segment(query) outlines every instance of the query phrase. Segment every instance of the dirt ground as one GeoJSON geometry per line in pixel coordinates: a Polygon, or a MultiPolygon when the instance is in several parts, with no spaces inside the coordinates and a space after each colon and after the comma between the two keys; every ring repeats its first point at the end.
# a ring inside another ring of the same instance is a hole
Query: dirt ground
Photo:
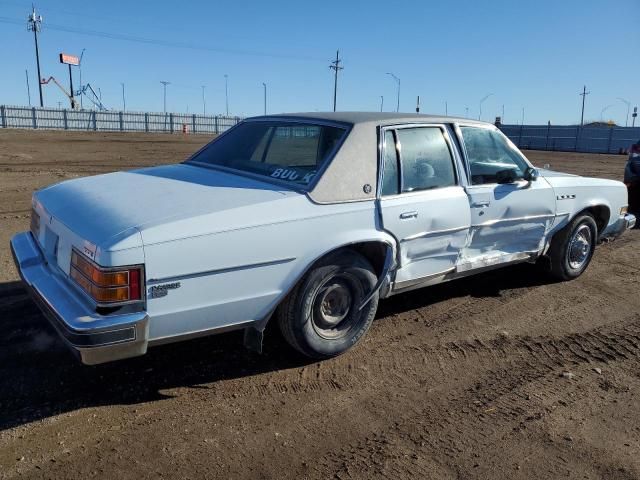
{"type": "MultiPolygon", "coordinates": [[[[240,334],[234,333],[151,349],[145,357],[97,367],[83,367],[69,355],[18,282],[7,243],[13,233],[28,229],[30,196],[34,189],[66,178],[181,160],[209,139],[199,136],[65,133],[0,130],[0,478],[224,478],[315,478],[518,479],[523,478],[640,479],[640,274],[640,231],[635,230],[614,243],[600,246],[588,271],[576,281],[555,284],[526,264],[382,300],[376,321],[363,342],[347,354],[321,363],[310,362],[289,350],[275,328],[268,328],[263,356],[244,351],[240,334]]],[[[610,155],[525,152],[535,164],[576,173],[621,179],[625,157],[610,155]]]]}

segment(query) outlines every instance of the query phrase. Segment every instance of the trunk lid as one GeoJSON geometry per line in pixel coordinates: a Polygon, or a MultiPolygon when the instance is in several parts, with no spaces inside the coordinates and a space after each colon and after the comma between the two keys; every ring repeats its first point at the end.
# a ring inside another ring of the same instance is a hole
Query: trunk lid
{"type": "MultiPolygon", "coordinates": [[[[227,214],[248,207],[266,204],[299,194],[271,184],[219,171],[182,164],[177,164],[82,178],[63,182],[46,188],[36,193],[34,200],[36,211],[43,217],[39,240],[44,251],[52,254],[64,245],[76,248],[93,258],[96,251],[108,251],[129,249],[142,246],[142,238],[145,230],[162,224],[178,224],[182,220],[215,213],[225,224],[209,225],[209,231],[232,228],[242,222],[242,216],[227,214]]],[[[59,262],[64,271],[68,273],[68,262],[60,258],[59,262]]],[[[65,260],[68,255],[65,250],[60,252],[65,260]]],[[[176,236],[186,232],[171,232],[176,236]]]]}

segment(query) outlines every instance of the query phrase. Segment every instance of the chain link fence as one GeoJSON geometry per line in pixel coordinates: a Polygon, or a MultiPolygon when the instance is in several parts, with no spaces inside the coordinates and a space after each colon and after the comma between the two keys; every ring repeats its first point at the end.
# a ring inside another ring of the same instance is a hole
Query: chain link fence
{"type": "Polygon", "coordinates": [[[631,145],[640,141],[640,127],[589,127],[569,126],[533,125],[499,125],[499,128],[521,149],[544,150],[571,151],[589,153],[626,153],[631,145]]]}
{"type": "Polygon", "coordinates": [[[0,105],[0,127],[6,128],[43,129],[83,131],[122,132],[188,133],[219,134],[241,121],[241,117],[233,116],[168,113],[77,110],[0,105]]]}

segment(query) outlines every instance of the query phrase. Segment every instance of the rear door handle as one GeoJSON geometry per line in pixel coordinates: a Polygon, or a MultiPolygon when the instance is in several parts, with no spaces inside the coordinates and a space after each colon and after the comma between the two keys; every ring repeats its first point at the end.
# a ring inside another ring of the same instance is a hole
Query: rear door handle
{"type": "Polygon", "coordinates": [[[490,201],[486,200],[482,201],[477,201],[473,203],[472,204],[471,206],[475,208],[479,208],[486,207],[490,206],[490,201]]]}
{"type": "Polygon", "coordinates": [[[417,218],[418,216],[418,212],[416,211],[410,211],[408,212],[404,212],[400,214],[400,219],[404,219],[417,218]]]}

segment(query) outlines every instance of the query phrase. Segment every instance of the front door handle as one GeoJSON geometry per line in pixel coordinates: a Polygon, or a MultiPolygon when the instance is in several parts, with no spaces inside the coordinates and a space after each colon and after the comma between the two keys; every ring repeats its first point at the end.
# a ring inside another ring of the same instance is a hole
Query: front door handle
{"type": "Polygon", "coordinates": [[[410,211],[408,212],[404,212],[400,214],[400,219],[404,219],[417,218],[418,216],[418,212],[416,211],[410,211]]]}
{"type": "Polygon", "coordinates": [[[471,206],[475,208],[481,208],[490,206],[490,201],[486,200],[481,200],[483,201],[477,201],[473,203],[472,204],[471,206]]]}

